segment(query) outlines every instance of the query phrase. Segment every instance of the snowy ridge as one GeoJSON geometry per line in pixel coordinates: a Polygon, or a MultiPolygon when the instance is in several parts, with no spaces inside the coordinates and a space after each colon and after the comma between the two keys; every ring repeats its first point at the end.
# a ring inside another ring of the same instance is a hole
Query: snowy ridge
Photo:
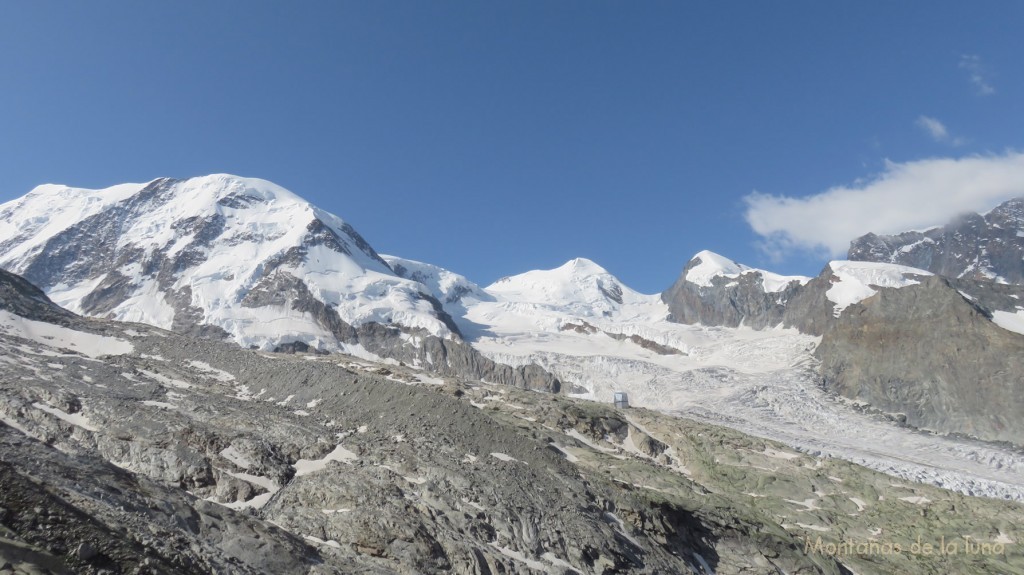
{"type": "Polygon", "coordinates": [[[454,304],[460,304],[464,301],[488,301],[494,299],[478,285],[461,275],[435,265],[390,255],[380,255],[398,276],[421,283],[430,290],[431,294],[447,308],[454,304]]]}
{"type": "Polygon", "coordinates": [[[760,274],[763,289],[767,292],[772,293],[780,292],[793,281],[797,281],[801,285],[806,284],[811,278],[803,276],[785,276],[764,270],[748,267],[711,251],[705,250],[696,254],[690,261],[684,279],[701,287],[713,287],[712,280],[717,277],[723,277],[734,279],[744,274],[753,273],[760,274]]]}
{"type": "Polygon", "coordinates": [[[23,198],[1,205],[0,245],[5,248],[0,264],[42,286],[55,302],[78,313],[96,313],[119,320],[138,321],[170,329],[176,317],[192,308],[200,311],[202,323],[222,328],[242,345],[270,348],[284,341],[304,341],[315,347],[336,348],[337,340],[308,313],[293,309],[295,299],[309,296],[335,310],[343,321],[353,325],[369,322],[393,323],[447,337],[450,332],[421,294],[430,292],[421,283],[397,276],[383,259],[342,219],[316,208],[286,189],[265,180],[218,174],[181,181],[165,180],[93,190],[44,185],[23,198]],[[60,240],[113,232],[112,240],[97,251],[67,262],[58,282],[42,272],[42,259],[60,249],[73,250],[60,240]],[[88,307],[111,285],[119,286],[119,298],[88,307]],[[309,293],[281,293],[288,275],[302,283],[287,284],[309,293]]]}
{"type": "Polygon", "coordinates": [[[19,260],[38,252],[42,244],[76,222],[96,214],[113,204],[126,199],[142,190],[146,184],[127,183],[100,190],[88,190],[53,184],[40,185],[22,197],[0,205],[0,242],[4,243],[6,248],[2,263],[19,260]],[[6,242],[11,239],[33,240],[22,243],[6,242]]]}
{"type": "Polygon", "coordinates": [[[835,304],[833,313],[837,317],[849,306],[874,295],[877,291],[873,286],[888,288],[899,288],[918,284],[919,281],[909,276],[932,276],[932,272],[897,264],[856,261],[833,261],[828,264],[836,280],[826,293],[827,299],[835,304]]]}
{"type": "Polygon", "coordinates": [[[691,263],[695,261],[700,262],[695,265],[689,266],[684,279],[690,282],[703,287],[712,287],[712,279],[719,276],[734,277],[752,269],[711,251],[705,250],[698,253],[691,258],[691,263]]]}
{"type": "MultiPolygon", "coordinates": [[[[640,361],[670,368],[693,365],[689,359],[709,342],[723,338],[777,338],[793,330],[743,330],[686,325],[668,321],[669,310],[658,294],[646,295],[631,289],[599,265],[587,259],[574,259],[553,270],[537,270],[505,278],[485,288],[493,301],[475,301],[467,305],[463,320],[477,328],[472,344],[495,360],[521,366],[549,354],[587,358],[591,361],[603,361],[598,358],[617,358],[631,362],[640,361]],[[669,349],[656,350],[647,343],[657,344],[669,349]],[[636,336],[640,341],[629,340],[630,336],[636,336]],[[614,297],[608,296],[615,285],[614,297]]],[[[587,397],[609,399],[612,387],[595,387],[597,380],[582,378],[577,383],[587,389],[587,397]]],[[[743,369],[756,372],[777,364],[760,357],[759,363],[750,363],[743,369]]],[[[804,343],[816,341],[812,336],[804,343]]]]}

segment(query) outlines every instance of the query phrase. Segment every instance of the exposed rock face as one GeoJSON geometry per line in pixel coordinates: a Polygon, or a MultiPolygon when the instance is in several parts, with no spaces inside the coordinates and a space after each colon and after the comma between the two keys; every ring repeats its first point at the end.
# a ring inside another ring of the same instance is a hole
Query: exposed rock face
{"type": "MultiPolygon", "coordinates": [[[[822,376],[826,387],[845,396],[867,402],[883,411],[904,414],[907,423],[914,426],[944,432],[957,432],[989,440],[1002,440],[1024,445],[1024,384],[1020,376],[1024,371],[1024,336],[1005,330],[992,322],[986,310],[966,298],[946,278],[931,276],[917,285],[896,289],[882,289],[877,294],[847,308],[824,335],[816,352],[821,361],[822,376]]],[[[997,294],[984,299],[990,301],[999,299],[997,294]]]]}
{"type": "Polygon", "coordinates": [[[771,327],[782,323],[787,301],[799,287],[798,282],[777,293],[765,292],[759,272],[743,274],[736,278],[721,276],[713,278],[711,286],[702,286],[686,280],[686,273],[691,267],[700,263],[699,258],[694,258],[678,279],[661,297],[669,306],[673,320],[682,323],[735,327],[742,325],[756,329],[771,327]]]}
{"type": "Polygon", "coordinates": [[[0,424],[0,565],[6,563],[16,573],[119,573],[202,574],[214,572],[259,573],[323,573],[317,551],[300,538],[259,519],[196,498],[166,483],[120,469],[91,453],[68,455],[0,424]]]}
{"type": "Polygon", "coordinates": [[[561,391],[561,384],[557,377],[540,367],[532,364],[515,367],[495,362],[487,358],[467,343],[457,340],[440,338],[421,331],[400,329],[378,324],[364,324],[356,330],[356,341],[366,349],[381,356],[400,361],[407,364],[424,368],[433,373],[443,375],[476,379],[520,388],[557,393],[561,391]]]}
{"type": "Polygon", "coordinates": [[[1024,197],[1006,201],[985,215],[969,214],[958,218],[946,225],[921,232],[914,231],[891,235],[868,234],[852,241],[847,258],[854,260],[896,263],[927,270],[946,277],[996,281],[1014,284],[1024,284],[1024,197]]]}
{"type": "Polygon", "coordinates": [[[660,296],[669,307],[672,321],[681,323],[731,327],[745,326],[755,329],[764,329],[778,326],[798,328],[805,333],[821,335],[831,316],[831,305],[824,296],[833,278],[828,265],[817,278],[787,278],[736,264],[736,272],[709,274],[695,282],[691,271],[707,265],[701,253],[690,260],[677,281],[660,296]]]}
{"type": "Polygon", "coordinates": [[[712,252],[703,251],[691,258],[674,285],[664,292],[660,298],[669,306],[672,320],[683,323],[736,327],[742,325],[756,329],[772,327],[782,323],[787,302],[809,278],[779,276],[766,271],[749,268],[712,252]]]}

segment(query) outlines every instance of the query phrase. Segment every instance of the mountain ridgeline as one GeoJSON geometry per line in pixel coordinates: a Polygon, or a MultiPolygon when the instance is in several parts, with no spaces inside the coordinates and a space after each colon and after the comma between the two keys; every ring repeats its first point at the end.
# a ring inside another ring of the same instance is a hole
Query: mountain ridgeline
{"type": "Polygon", "coordinates": [[[983,215],[966,215],[944,227],[889,236],[867,235],[852,241],[848,260],[829,262],[816,277],[784,276],[742,265],[706,250],[693,257],[673,286],[655,297],[636,293],[595,263],[578,258],[555,270],[527,272],[482,288],[462,276],[432,265],[380,254],[350,225],[269,181],[214,174],[185,180],[163,179],[96,190],[46,185],[0,207],[0,265],[40,287],[52,301],[77,314],[154,325],[183,334],[230,341],[255,350],[341,352],[388,360],[444,376],[463,377],[535,390],[587,392],[587,383],[577,370],[572,387],[549,367],[503,353],[503,342],[529,340],[531,330],[572,331],[636,346],[638,353],[685,354],[685,343],[667,332],[659,321],[762,330],[784,327],[822,338],[816,350],[820,382],[827,389],[869,405],[915,427],[1024,445],[1024,394],[1015,357],[1024,357],[1024,200],[1012,200],[983,215]]]}
{"type": "Polygon", "coordinates": [[[459,375],[521,387],[558,392],[559,380],[536,366],[509,367],[486,359],[465,343],[450,315],[424,284],[400,277],[352,226],[268,181],[224,175],[184,180],[162,178],[146,184],[125,184],[100,191],[43,185],[0,209],[0,266],[17,273],[47,292],[51,299],[76,313],[125,321],[139,321],[181,333],[234,341],[243,346],[264,349],[350,350],[386,357],[447,375],[459,375]],[[423,344],[405,345],[413,337],[423,344]]]}

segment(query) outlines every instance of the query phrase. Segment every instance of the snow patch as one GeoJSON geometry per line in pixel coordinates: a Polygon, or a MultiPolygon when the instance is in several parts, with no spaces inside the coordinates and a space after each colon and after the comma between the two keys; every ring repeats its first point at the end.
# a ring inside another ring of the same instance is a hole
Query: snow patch
{"type": "Polygon", "coordinates": [[[97,358],[108,355],[124,355],[134,352],[134,346],[126,340],[83,332],[49,323],[27,319],[4,310],[0,310],[0,330],[5,334],[30,340],[47,347],[59,349],[68,349],[91,358],[97,358]]]}
{"type": "Polygon", "coordinates": [[[64,411],[46,404],[36,402],[31,405],[40,410],[50,414],[66,422],[91,432],[97,432],[98,430],[85,416],[80,413],[70,414],[64,411]]]}
{"type": "Polygon", "coordinates": [[[998,326],[1006,330],[1020,334],[1024,334],[1024,311],[1009,312],[1005,311],[994,311],[992,321],[998,326]]]}
{"type": "Polygon", "coordinates": [[[500,545],[497,541],[493,541],[488,544],[500,552],[500,553],[525,565],[531,569],[541,571],[548,571],[548,565],[542,562],[531,559],[522,553],[500,545]]]}
{"type": "Polygon", "coordinates": [[[0,422],[15,430],[20,432],[26,436],[32,437],[31,433],[27,429],[21,425],[16,421],[1,414],[0,415],[0,422]]]}
{"type": "Polygon", "coordinates": [[[833,261],[829,263],[835,281],[826,293],[827,299],[835,304],[833,312],[836,318],[849,306],[860,302],[876,294],[876,287],[889,288],[900,288],[918,284],[918,280],[908,277],[913,275],[924,276],[932,276],[931,272],[902,265],[874,262],[848,261],[833,261]]]}
{"type": "Polygon", "coordinates": [[[187,360],[185,363],[203,373],[203,375],[209,378],[217,380],[225,383],[235,381],[235,376],[223,370],[216,368],[205,362],[192,360],[187,360]]]}
{"type": "Polygon", "coordinates": [[[325,540],[309,535],[303,535],[303,539],[310,541],[319,545],[322,545],[338,549],[342,548],[341,544],[337,541],[333,540],[325,540]]]}
{"type": "Polygon", "coordinates": [[[181,380],[170,378],[156,372],[142,369],[137,370],[147,377],[160,383],[169,386],[181,389],[187,389],[192,387],[192,385],[181,380]]]}
{"type": "Polygon", "coordinates": [[[335,461],[345,463],[349,463],[358,459],[357,455],[339,444],[334,450],[318,460],[312,460],[300,459],[292,466],[295,468],[297,477],[306,475],[326,469],[331,461],[335,461]]]}

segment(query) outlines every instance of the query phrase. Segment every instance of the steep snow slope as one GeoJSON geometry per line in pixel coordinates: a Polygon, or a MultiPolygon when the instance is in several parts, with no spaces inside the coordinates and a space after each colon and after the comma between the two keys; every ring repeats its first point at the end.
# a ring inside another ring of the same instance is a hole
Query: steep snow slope
{"type": "Polygon", "coordinates": [[[221,329],[242,345],[270,348],[283,342],[301,341],[316,347],[337,348],[337,338],[316,310],[333,309],[342,320],[352,325],[374,322],[420,328],[443,338],[451,332],[428,299],[428,290],[416,281],[400,277],[348,223],[313,206],[282,187],[263,180],[221,174],[185,180],[160,179],[146,184],[128,184],[95,191],[47,185],[0,207],[0,265],[22,275],[45,290],[54,301],[76,312],[172,328],[198,324],[221,329]]]}

